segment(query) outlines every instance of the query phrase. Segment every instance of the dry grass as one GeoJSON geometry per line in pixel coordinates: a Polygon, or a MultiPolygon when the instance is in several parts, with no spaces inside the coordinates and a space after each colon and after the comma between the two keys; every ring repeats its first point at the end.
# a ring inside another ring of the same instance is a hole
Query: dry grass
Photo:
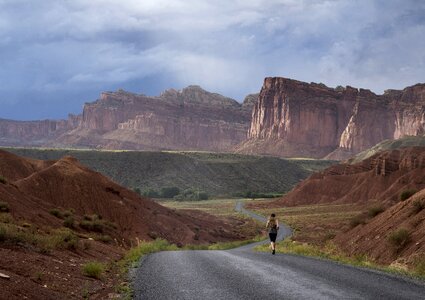
{"type": "Polygon", "coordinates": [[[179,209],[191,209],[200,210],[209,214],[217,216],[237,216],[238,214],[235,210],[234,211],[237,199],[210,199],[212,200],[196,201],[161,201],[160,204],[169,208],[181,210],[179,209]]]}

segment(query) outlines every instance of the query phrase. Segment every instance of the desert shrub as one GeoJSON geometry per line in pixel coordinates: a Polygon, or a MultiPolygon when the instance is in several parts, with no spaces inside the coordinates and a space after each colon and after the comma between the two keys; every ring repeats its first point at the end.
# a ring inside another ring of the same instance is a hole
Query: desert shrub
{"type": "Polygon", "coordinates": [[[163,198],[172,198],[180,193],[180,189],[177,187],[164,187],[160,189],[162,190],[161,191],[160,196],[163,198]]]}
{"type": "Polygon", "coordinates": [[[73,216],[71,215],[67,217],[66,217],[63,222],[63,226],[67,227],[68,228],[73,228],[74,226],[75,221],[73,216]]]}
{"type": "Polygon", "coordinates": [[[351,218],[349,222],[350,227],[353,228],[359,225],[367,223],[366,222],[366,218],[364,214],[360,214],[351,218]]]}
{"type": "Polygon", "coordinates": [[[415,265],[414,270],[416,274],[421,276],[425,276],[425,258],[423,255],[415,260],[415,265]]]}
{"type": "Polygon", "coordinates": [[[6,202],[4,202],[0,201],[0,213],[5,213],[9,212],[10,208],[9,209],[9,204],[6,202]]]}
{"type": "Polygon", "coordinates": [[[99,262],[93,261],[87,263],[82,266],[82,271],[83,275],[93,278],[100,279],[102,275],[105,270],[105,265],[99,262]]]}
{"type": "Polygon", "coordinates": [[[49,245],[48,244],[49,248],[60,248],[64,249],[73,250],[77,249],[78,245],[79,238],[78,237],[75,233],[68,229],[61,229],[56,231],[55,231],[48,241],[49,245]]]}
{"type": "Polygon", "coordinates": [[[74,211],[73,209],[69,210],[66,210],[62,212],[62,216],[65,218],[69,217],[73,215],[74,211]]]}
{"type": "Polygon", "coordinates": [[[383,212],[385,210],[383,206],[377,205],[379,206],[376,206],[369,208],[368,212],[368,216],[371,218],[372,218],[383,212]]]}
{"type": "Polygon", "coordinates": [[[410,234],[407,229],[402,228],[393,232],[388,236],[388,240],[391,245],[398,250],[404,247],[410,240],[410,234]]]}
{"type": "Polygon", "coordinates": [[[143,191],[143,196],[153,198],[158,198],[160,197],[159,193],[155,190],[151,188],[149,188],[143,191]]]}
{"type": "Polygon", "coordinates": [[[207,193],[205,192],[199,192],[198,195],[198,200],[208,200],[209,197],[207,193]]]}
{"type": "Polygon", "coordinates": [[[99,241],[105,243],[110,243],[114,240],[108,235],[99,235],[94,237],[94,240],[99,241]]]}
{"type": "Polygon", "coordinates": [[[7,238],[7,232],[5,227],[1,225],[0,226],[0,242],[2,242],[6,240],[7,238]]]}
{"type": "Polygon", "coordinates": [[[0,183],[2,184],[6,184],[7,182],[6,178],[0,175],[0,183]]]}
{"type": "Polygon", "coordinates": [[[79,225],[80,227],[88,231],[98,232],[101,233],[104,231],[105,227],[103,221],[99,220],[87,221],[89,220],[84,220],[79,223],[79,225]]]}
{"type": "Polygon", "coordinates": [[[140,188],[136,187],[137,188],[133,188],[133,191],[139,195],[141,195],[141,191],[140,188]]]}
{"type": "Polygon", "coordinates": [[[418,213],[424,209],[425,207],[425,200],[421,199],[418,199],[413,202],[413,211],[414,213],[418,213]]]}
{"type": "Polygon", "coordinates": [[[63,218],[62,214],[60,210],[56,208],[52,209],[48,212],[52,215],[58,218],[63,218]]]}
{"type": "Polygon", "coordinates": [[[406,190],[402,192],[401,191],[400,197],[400,201],[404,201],[408,199],[412,196],[418,191],[412,189],[410,190],[406,190]]]}

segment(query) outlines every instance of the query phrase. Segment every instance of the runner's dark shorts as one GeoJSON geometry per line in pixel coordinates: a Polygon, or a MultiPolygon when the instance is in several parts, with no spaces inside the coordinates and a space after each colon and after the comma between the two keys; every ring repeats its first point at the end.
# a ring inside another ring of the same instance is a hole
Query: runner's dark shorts
{"type": "Polygon", "coordinates": [[[271,242],[275,242],[276,241],[277,233],[269,233],[269,237],[271,242]]]}

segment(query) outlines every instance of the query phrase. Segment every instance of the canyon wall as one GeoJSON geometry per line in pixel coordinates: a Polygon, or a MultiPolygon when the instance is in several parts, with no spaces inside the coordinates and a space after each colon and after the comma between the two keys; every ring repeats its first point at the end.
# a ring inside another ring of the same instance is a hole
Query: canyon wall
{"type": "Polygon", "coordinates": [[[319,158],[326,157],[330,159],[345,159],[352,155],[372,146],[385,139],[394,139],[409,135],[423,135],[425,126],[425,84],[418,84],[400,91],[396,90],[390,90],[381,95],[377,95],[368,90],[348,87],[329,88],[323,84],[309,83],[283,78],[266,78],[258,99],[253,109],[251,124],[248,134],[248,139],[237,147],[238,152],[276,155],[292,157],[297,156],[319,158]]]}
{"type": "Polygon", "coordinates": [[[55,145],[67,145],[113,149],[156,150],[197,150],[226,151],[230,150],[236,145],[246,139],[246,135],[249,127],[252,103],[240,104],[235,100],[213,93],[208,92],[197,86],[190,86],[179,91],[172,89],[167,90],[157,97],[151,97],[144,95],[138,95],[122,91],[102,93],[100,99],[92,103],[87,103],[84,107],[81,123],[73,130],[67,132],[55,140],[55,145]]]}

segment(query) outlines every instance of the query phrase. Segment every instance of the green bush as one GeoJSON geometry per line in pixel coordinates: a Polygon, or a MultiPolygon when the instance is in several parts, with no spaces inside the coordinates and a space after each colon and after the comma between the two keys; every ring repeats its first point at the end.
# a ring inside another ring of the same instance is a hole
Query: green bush
{"type": "Polygon", "coordinates": [[[6,202],[4,202],[0,201],[0,213],[6,213],[10,211],[9,204],[6,202]]]}
{"type": "Polygon", "coordinates": [[[105,265],[99,262],[93,261],[87,263],[82,266],[82,271],[83,275],[93,278],[100,279],[102,275],[105,270],[105,265]]]}
{"type": "Polygon", "coordinates": [[[60,210],[56,208],[52,209],[48,212],[52,215],[58,218],[63,218],[62,214],[60,210]]]}
{"type": "Polygon", "coordinates": [[[401,191],[400,197],[400,201],[404,201],[408,199],[412,196],[418,191],[416,190],[410,189],[412,190],[406,190],[402,192],[401,191]]]}
{"type": "Polygon", "coordinates": [[[409,243],[410,239],[410,234],[407,229],[402,228],[393,232],[388,236],[388,240],[391,245],[398,250],[402,249],[403,247],[409,243]]]}
{"type": "Polygon", "coordinates": [[[7,183],[7,181],[5,177],[1,176],[0,177],[0,183],[5,184],[7,183]]]}
{"type": "Polygon", "coordinates": [[[57,230],[54,235],[53,238],[56,242],[56,247],[59,248],[64,248],[69,250],[73,250],[77,249],[78,245],[79,238],[78,237],[75,233],[70,230],[67,230],[63,229],[61,230],[57,230]]]}
{"type": "Polygon", "coordinates": [[[161,191],[160,196],[163,198],[172,198],[180,193],[180,189],[177,187],[164,187],[160,189],[162,190],[161,191]]]}
{"type": "Polygon", "coordinates": [[[79,223],[79,225],[80,227],[88,231],[98,232],[101,233],[104,231],[105,227],[104,222],[100,220],[94,220],[92,221],[84,220],[79,223]]]}
{"type": "Polygon", "coordinates": [[[366,218],[364,214],[360,214],[351,218],[349,222],[350,227],[353,228],[359,225],[362,225],[366,223],[366,218]]]}
{"type": "Polygon", "coordinates": [[[155,190],[151,188],[149,188],[143,191],[143,196],[151,198],[158,198],[160,197],[159,193],[155,190]]]}
{"type": "Polygon", "coordinates": [[[63,227],[64,226],[68,228],[73,228],[74,226],[75,221],[73,216],[68,216],[64,219],[63,223],[63,227]]]}
{"type": "Polygon", "coordinates": [[[195,201],[202,200],[208,200],[209,196],[206,192],[198,190],[199,189],[197,189],[190,188],[183,191],[179,194],[175,196],[174,195],[174,200],[178,201],[191,200],[195,201]]]}
{"type": "Polygon", "coordinates": [[[94,237],[94,240],[99,241],[104,243],[108,243],[107,244],[112,242],[114,240],[108,235],[99,235],[94,237]]]}
{"type": "Polygon", "coordinates": [[[137,188],[133,188],[133,191],[139,195],[141,195],[141,191],[140,188],[136,187],[137,188]]]}
{"type": "Polygon", "coordinates": [[[413,211],[414,213],[418,213],[424,209],[425,207],[425,200],[421,199],[418,199],[413,202],[413,211]]]}
{"type": "Polygon", "coordinates": [[[371,218],[372,218],[383,212],[384,212],[385,208],[379,205],[377,206],[376,206],[369,208],[368,212],[368,216],[371,218]]]}
{"type": "Polygon", "coordinates": [[[416,274],[421,276],[425,276],[425,258],[423,255],[415,260],[415,266],[414,270],[416,274]]]}

